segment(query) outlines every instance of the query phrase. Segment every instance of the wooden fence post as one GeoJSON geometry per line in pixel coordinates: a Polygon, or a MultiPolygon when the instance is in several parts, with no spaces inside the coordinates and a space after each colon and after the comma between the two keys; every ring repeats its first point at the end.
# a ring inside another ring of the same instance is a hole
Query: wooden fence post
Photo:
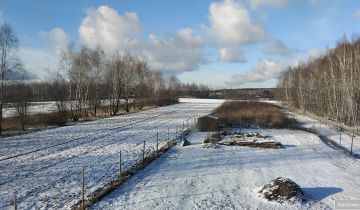
{"type": "Polygon", "coordinates": [[[82,202],[81,206],[82,208],[80,209],[85,209],[85,181],[84,177],[85,169],[83,165],[82,170],[81,177],[82,193],[82,202]]]}
{"type": "Polygon", "coordinates": [[[119,174],[121,177],[122,171],[122,154],[120,149],[119,156],[119,174]]]}
{"type": "Polygon", "coordinates": [[[157,136],[156,145],[157,155],[159,152],[159,147],[158,149],[159,145],[158,141],[159,139],[159,135],[157,131],[157,136]]]}
{"type": "Polygon", "coordinates": [[[354,134],[354,130],[353,132],[351,144],[351,155],[353,155],[353,146],[354,134]]]}
{"type": "Polygon", "coordinates": [[[342,131],[340,127],[340,147],[341,145],[341,139],[342,141],[341,134],[342,131]]]}
{"type": "Polygon", "coordinates": [[[142,168],[144,168],[145,162],[145,140],[143,143],[143,148],[142,161],[142,168]]]}
{"type": "Polygon", "coordinates": [[[16,194],[14,194],[14,210],[17,210],[17,201],[16,194]]]}

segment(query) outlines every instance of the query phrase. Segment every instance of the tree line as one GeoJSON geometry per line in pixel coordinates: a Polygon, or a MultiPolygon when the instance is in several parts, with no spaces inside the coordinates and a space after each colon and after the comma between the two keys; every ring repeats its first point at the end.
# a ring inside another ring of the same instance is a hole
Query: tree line
{"type": "Polygon", "coordinates": [[[348,125],[355,125],[360,123],[360,38],[354,38],[351,40],[344,38],[338,42],[335,48],[330,49],[322,56],[307,63],[303,63],[296,67],[289,67],[281,75],[278,85],[280,89],[280,93],[282,100],[290,106],[304,111],[308,111],[319,116],[324,116],[336,121],[344,123],[348,125]]]}
{"type": "Polygon", "coordinates": [[[4,104],[16,103],[19,108],[17,113],[19,117],[24,118],[22,129],[25,129],[27,110],[30,102],[39,101],[55,101],[57,109],[59,123],[62,124],[69,120],[77,121],[83,117],[92,116],[96,117],[100,108],[104,112],[106,112],[109,116],[116,115],[121,111],[129,112],[131,108],[141,110],[146,105],[157,105],[161,106],[176,103],[178,97],[184,96],[199,97],[207,97],[210,93],[209,89],[206,85],[190,84],[184,84],[179,81],[176,76],[172,76],[167,79],[162,72],[151,69],[147,62],[129,53],[115,53],[111,55],[105,53],[103,49],[99,46],[95,48],[90,48],[83,46],[78,49],[71,45],[66,49],[62,50],[59,56],[59,68],[51,72],[47,81],[32,83],[21,81],[6,81],[4,76],[7,69],[20,70],[26,69],[16,57],[16,50],[18,47],[18,41],[15,34],[10,25],[4,23],[0,29],[1,77],[0,100],[0,126],[2,121],[2,112],[4,104]]]}

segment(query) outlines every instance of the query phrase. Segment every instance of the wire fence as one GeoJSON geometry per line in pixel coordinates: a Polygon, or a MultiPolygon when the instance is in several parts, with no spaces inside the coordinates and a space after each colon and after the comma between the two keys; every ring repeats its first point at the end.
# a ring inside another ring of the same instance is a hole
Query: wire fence
{"type": "Polygon", "coordinates": [[[356,128],[352,128],[351,130],[347,129],[344,129],[344,128],[340,126],[326,125],[319,121],[313,121],[313,125],[308,130],[320,136],[320,138],[331,144],[331,145],[340,149],[344,152],[354,157],[359,158],[360,158],[360,139],[358,135],[357,137],[358,129],[356,128]]]}
{"type": "MultiPolygon", "coordinates": [[[[193,128],[196,124],[198,118],[190,117],[172,127],[166,126],[166,122],[158,124],[159,130],[141,141],[132,142],[130,141],[126,142],[120,141],[126,138],[130,139],[135,137],[141,135],[141,132],[136,132],[132,135],[120,138],[118,145],[109,145],[113,148],[107,148],[107,153],[103,153],[103,151],[95,150],[83,157],[76,157],[79,159],[78,163],[66,172],[66,175],[52,180],[46,185],[30,187],[26,193],[19,193],[14,192],[13,199],[7,199],[11,202],[10,205],[4,205],[17,210],[22,202],[37,202],[34,200],[25,199],[34,192],[42,191],[44,193],[51,189],[53,193],[66,194],[68,202],[64,204],[61,200],[63,196],[53,199],[58,196],[52,196],[47,207],[56,209],[61,208],[82,209],[89,206],[98,199],[119,185],[126,179],[158,157],[165,151],[175,144],[179,137],[186,134],[188,130],[193,128]]],[[[56,176],[57,170],[58,169],[54,168],[47,174],[56,176]]],[[[50,199],[50,196],[42,196],[42,199],[50,199]]]]}

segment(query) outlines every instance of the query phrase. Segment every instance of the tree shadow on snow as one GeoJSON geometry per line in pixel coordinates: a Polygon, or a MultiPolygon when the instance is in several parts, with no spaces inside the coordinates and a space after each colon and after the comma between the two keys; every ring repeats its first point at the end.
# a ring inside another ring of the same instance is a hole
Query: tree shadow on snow
{"type": "Polygon", "coordinates": [[[311,188],[302,188],[305,194],[305,197],[311,200],[315,200],[319,201],[324,199],[327,197],[343,191],[343,189],[335,187],[315,187],[311,188]]]}

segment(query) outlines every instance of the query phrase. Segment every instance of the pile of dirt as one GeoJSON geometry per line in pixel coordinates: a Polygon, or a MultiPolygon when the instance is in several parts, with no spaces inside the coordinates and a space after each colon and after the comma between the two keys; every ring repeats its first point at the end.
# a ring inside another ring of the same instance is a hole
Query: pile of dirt
{"type": "Polygon", "coordinates": [[[269,137],[261,134],[257,132],[233,132],[225,130],[214,134],[209,136],[205,139],[203,143],[206,144],[217,144],[227,146],[246,146],[250,147],[269,148],[279,149],[284,147],[280,143],[273,140],[269,137]]]}
{"type": "Polygon", "coordinates": [[[255,141],[247,141],[229,140],[226,140],[218,142],[219,145],[232,146],[243,146],[254,147],[267,148],[271,148],[278,149],[283,148],[282,144],[278,142],[272,141],[261,142],[255,141]]]}
{"type": "Polygon", "coordinates": [[[281,203],[287,202],[290,203],[300,202],[302,201],[302,197],[304,194],[300,186],[293,181],[287,178],[282,177],[278,177],[270,182],[270,183],[266,184],[259,192],[263,197],[270,201],[275,201],[281,203]]]}

